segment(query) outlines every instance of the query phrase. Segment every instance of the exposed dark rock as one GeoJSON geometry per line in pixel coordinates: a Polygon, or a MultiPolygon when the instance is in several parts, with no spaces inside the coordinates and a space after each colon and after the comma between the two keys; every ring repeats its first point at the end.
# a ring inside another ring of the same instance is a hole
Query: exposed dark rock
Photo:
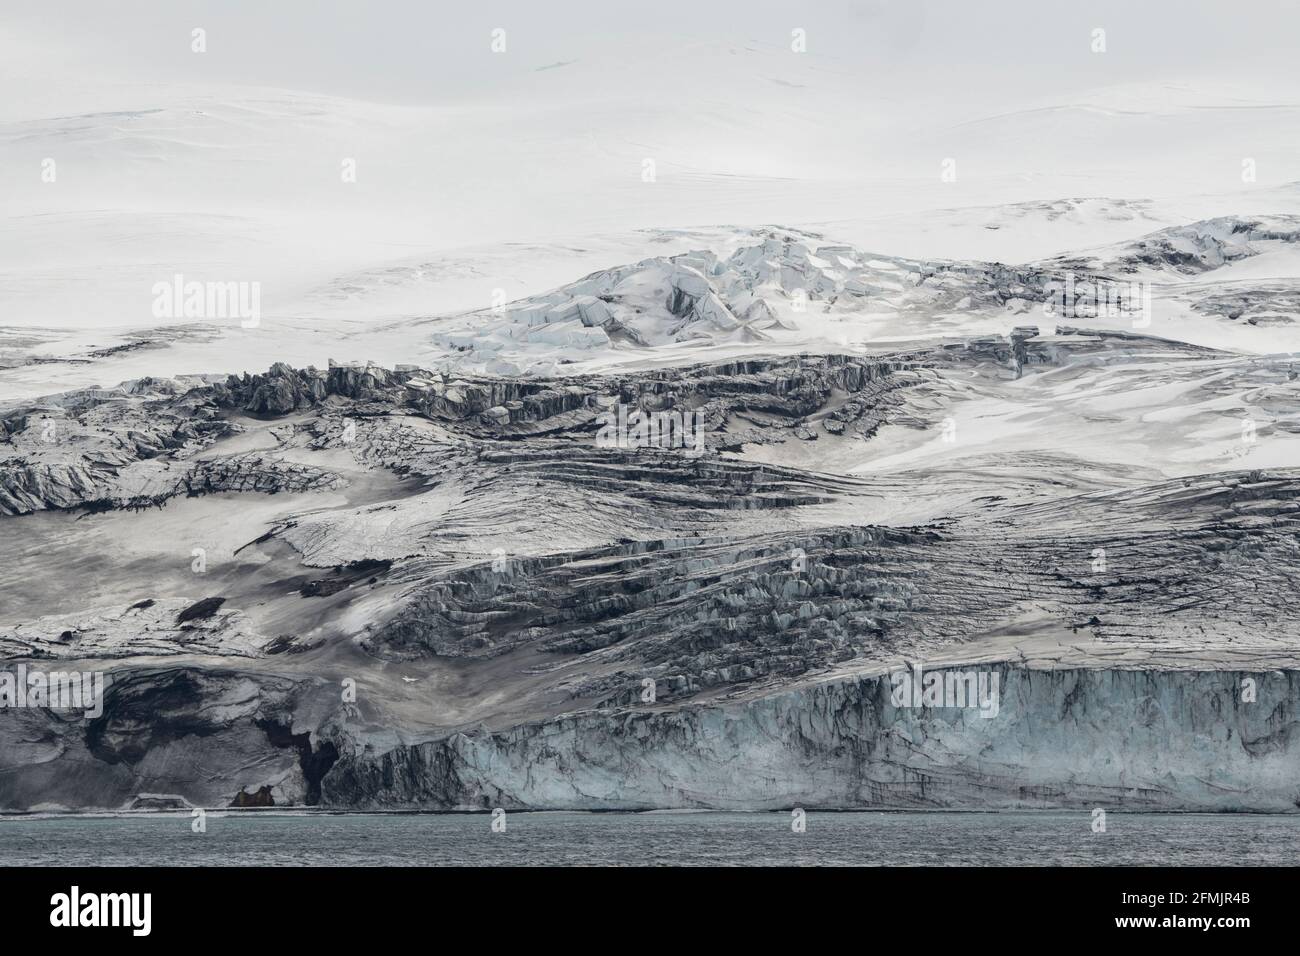
{"type": "Polygon", "coordinates": [[[187,622],[204,620],[213,616],[225,602],[225,597],[209,597],[195,603],[178,614],[176,620],[179,625],[187,622]]]}
{"type": "Polygon", "coordinates": [[[268,807],[275,806],[275,801],[272,794],[272,788],[268,785],[262,785],[254,794],[249,794],[242,787],[230,803],[230,807],[244,808],[253,807],[268,807]]]}

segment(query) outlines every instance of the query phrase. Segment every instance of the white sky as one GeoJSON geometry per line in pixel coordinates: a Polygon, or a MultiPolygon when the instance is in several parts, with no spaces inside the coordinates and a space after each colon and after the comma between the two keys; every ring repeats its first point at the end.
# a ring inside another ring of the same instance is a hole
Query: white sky
{"type": "MultiPolygon", "coordinates": [[[[1009,91],[1030,88],[1048,96],[1125,82],[1220,76],[1278,77],[1293,74],[1300,10],[1295,0],[1181,0],[1174,2],[1019,0],[979,3],[964,0],[811,0],[799,4],[769,0],[662,0],[634,5],[597,0],[451,3],[425,0],[113,0],[69,0],[40,4],[5,0],[0,20],[5,79],[23,76],[57,82],[76,77],[123,81],[266,85],[367,99],[433,105],[511,86],[514,78],[551,63],[616,55],[648,60],[689,42],[756,43],[786,49],[792,27],[806,29],[810,53],[831,67],[864,79],[863,95],[903,89],[953,95],[990,109],[1009,91]],[[489,56],[486,35],[494,26],[508,29],[511,56],[489,56]],[[189,31],[197,25],[208,30],[209,52],[202,58],[189,53],[189,31]],[[1094,26],[1107,29],[1108,54],[1093,56],[1087,42],[1094,26]]],[[[6,82],[2,100],[7,114],[34,91],[6,82]]]]}

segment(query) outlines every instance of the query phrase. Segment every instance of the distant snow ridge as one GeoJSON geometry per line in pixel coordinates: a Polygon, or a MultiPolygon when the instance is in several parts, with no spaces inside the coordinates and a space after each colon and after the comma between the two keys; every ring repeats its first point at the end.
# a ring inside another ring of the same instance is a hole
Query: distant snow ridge
{"type": "Polygon", "coordinates": [[[434,343],[465,353],[470,361],[489,361],[488,371],[507,375],[521,370],[499,353],[520,350],[535,354],[538,345],[582,352],[621,346],[648,347],[699,340],[715,343],[767,341],[808,330],[801,314],[896,314],[903,309],[966,309],[985,304],[1001,307],[1017,294],[1041,298],[1041,283],[1033,274],[1021,276],[997,264],[932,262],[867,254],[846,245],[818,244],[813,236],[767,233],[722,259],[709,249],[649,259],[595,273],[548,293],[489,312],[472,314],[462,326],[435,334],[434,343]],[[1007,284],[1024,286],[1008,292],[1007,284]]]}
{"type": "Polygon", "coordinates": [[[815,253],[803,242],[770,238],[756,245],[741,248],[724,261],[706,249],[669,257],[656,257],[601,271],[549,293],[507,307],[498,320],[480,328],[441,334],[439,342],[457,348],[495,350],[513,342],[550,344],[589,349],[609,347],[614,341],[649,346],[706,338],[715,341],[768,339],[767,329],[795,327],[782,321],[767,299],[781,299],[791,311],[802,310],[810,299],[826,299],[844,290],[848,261],[834,254],[848,247],[820,247],[815,253]]]}
{"type": "Polygon", "coordinates": [[[1277,243],[1290,244],[1300,241],[1300,217],[1280,215],[1245,219],[1237,216],[1226,216],[1163,229],[1134,240],[1107,246],[1089,253],[1059,256],[1042,264],[1060,269],[1115,274],[1129,274],[1144,271],[1195,275],[1217,269],[1234,261],[1255,256],[1277,243]]]}
{"type": "MultiPolygon", "coordinates": [[[[1132,240],[1018,265],[976,260],[913,259],[864,252],[850,245],[828,243],[816,234],[782,228],[740,233],[720,251],[702,249],[603,270],[550,292],[495,309],[441,319],[433,343],[451,352],[451,361],[491,374],[556,376],[560,365],[600,358],[600,352],[695,344],[736,347],[769,342],[808,347],[817,343],[1006,334],[1033,317],[1026,315],[1073,277],[1098,282],[1140,281],[1163,287],[1204,276],[1253,257],[1300,252],[1300,216],[1239,217],[1233,215],[1162,229],[1132,240]]],[[[1188,301],[1179,305],[1194,314],[1241,316],[1250,311],[1253,324],[1289,325],[1275,283],[1252,290],[1234,286],[1231,296],[1201,302],[1210,291],[1182,290],[1188,301]]],[[[1118,321],[1127,328],[1130,318],[1126,312],[1118,321]]]]}

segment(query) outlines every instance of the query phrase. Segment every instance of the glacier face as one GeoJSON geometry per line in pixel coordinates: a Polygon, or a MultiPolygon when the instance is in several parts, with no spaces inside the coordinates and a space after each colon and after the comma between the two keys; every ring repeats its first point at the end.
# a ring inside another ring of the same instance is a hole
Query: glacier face
{"type": "Polygon", "coordinates": [[[9,711],[0,733],[8,767],[0,777],[0,808],[118,809],[155,803],[161,793],[174,805],[219,806],[262,798],[266,803],[359,810],[571,809],[576,810],[851,808],[961,809],[1087,809],[1294,812],[1300,804],[1300,670],[1247,671],[1072,668],[1045,669],[983,662],[1000,689],[997,714],[986,718],[977,708],[895,706],[890,673],[823,681],[752,699],[575,713],[490,732],[484,729],[416,739],[362,716],[320,685],[259,676],[172,668],[135,673],[111,685],[103,716],[86,724],[37,709],[9,711]]]}
{"type": "Polygon", "coordinates": [[[735,704],[612,714],[584,713],[497,733],[463,734],[375,754],[345,755],[326,776],[321,790],[324,805],[368,809],[403,807],[622,810],[669,808],[743,809],[885,807],[973,809],[1121,807],[1126,810],[1293,811],[1300,806],[1300,724],[1296,723],[1300,672],[1170,671],[1091,669],[1034,670],[1004,664],[996,666],[1002,705],[991,719],[975,709],[894,707],[888,675],[835,681],[735,704]]]}

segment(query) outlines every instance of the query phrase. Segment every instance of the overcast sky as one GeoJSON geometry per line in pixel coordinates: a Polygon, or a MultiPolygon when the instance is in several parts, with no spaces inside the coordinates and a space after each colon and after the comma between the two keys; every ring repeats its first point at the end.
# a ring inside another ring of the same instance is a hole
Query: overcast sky
{"type": "Polygon", "coordinates": [[[430,104],[491,89],[522,73],[556,62],[624,56],[651,61],[665,51],[691,42],[748,43],[788,48],[792,27],[807,30],[808,52],[831,67],[905,89],[993,98],[1003,90],[1031,88],[1053,94],[1125,82],[1212,76],[1253,78],[1292,75],[1300,13],[1297,0],[1181,0],[1174,2],[1016,0],[977,4],[966,0],[811,0],[797,4],[770,0],[663,0],[635,5],[595,0],[451,3],[423,0],[153,0],[74,0],[41,5],[5,0],[0,32],[7,113],[32,91],[12,82],[94,78],[98,81],[235,83],[273,86],[385,101],[430,104]],[[507,28],[511,57],[487,56],[489,30],[507,28]],[[190,29],[207,29],[209,53],[200,59],[189,52],[190,29]],[[1095,57],[1089,49],[1091,29],[1107,30],[1107,56],[1095,57]]]}

